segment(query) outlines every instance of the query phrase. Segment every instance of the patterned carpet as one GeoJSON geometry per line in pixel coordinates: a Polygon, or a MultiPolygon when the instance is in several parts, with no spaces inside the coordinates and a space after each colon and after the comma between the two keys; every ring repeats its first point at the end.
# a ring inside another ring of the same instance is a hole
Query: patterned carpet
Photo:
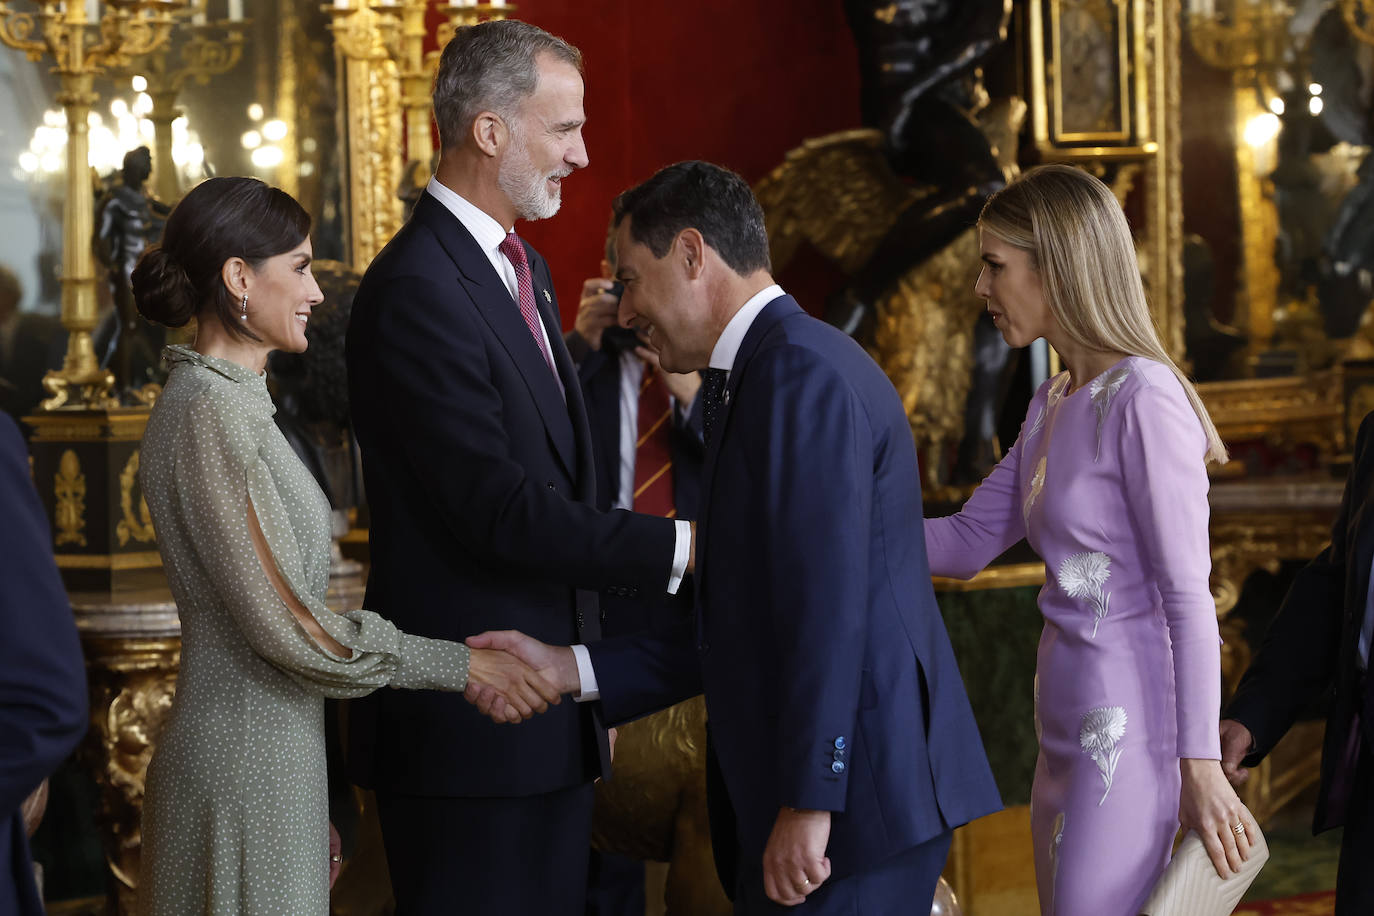
{"type": "Polygon", "coordinates": [[[1313,837],[1307,819],[1310,805],[1292,805],[1266,827],[1266,837],[1270,846],[1271,858],[1254,882],[1233,916],[1332,916],[1334,909],[1334,890],[1341,837],[1339,828],[1313,837]]]}
{"type": "Polygon", "coordinates": [[[1244,903],[1234,911],[1233,916],[1332,916],[1334,909],[1334,891],[1305,894],[1289,898],[1264,902],[1244,903]]]}
{"type": "MultiPolygon", "coordinates": [[[[1240,913],[1246,912],[1244,907],[1268,901],[1306,900],[1314,895],[1334,891],[1342,832],[1338,828],[1313,837],[1306,815],[1312,809],[1294,805],[1279,816],[1265,828],[1271,856],[1245,896],[1240,913]]],[[[1256,911],[1269,916],[1270,912],[1287,914],[1330,913],[1329,907],[1326,911],[1306,909],[1271,911],[1256,911]]]]}

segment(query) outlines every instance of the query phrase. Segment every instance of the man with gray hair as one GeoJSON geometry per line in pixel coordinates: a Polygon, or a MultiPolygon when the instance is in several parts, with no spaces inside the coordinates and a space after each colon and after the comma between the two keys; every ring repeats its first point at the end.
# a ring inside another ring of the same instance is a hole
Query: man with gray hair
{"type": "MultiPolygon", "coordinates": [[[[581,53],[560,39],[519,21],[495,21],[459,30],[442,53],[433,96],[442,147],[439,163],[409,222],[369,266],[354,300],[347,341],[350,398],[371,513],[368,604],[416,634],[457,640],[491,629],[518,629],[551,643],[594,642],[600,631],[599,591],[629,598],[676,591],[691,561],[691,529],[688,522],[593,508],[596,484],[588,422],[575,368],[564,343],[546,262],[511,230],[517,220],[549,218],[558,210],[562,180],[586,164],[581,53]]],[[[495,725],[457,696],[385,690],[351,705],[350,766],[354,781],[375,789],[398,914],[581,914],[585,891],[593,780],[609,771],[609,747],[597,704],[561,703],[517,730],[495,725]]],[[[475,696],[481,710],[504,704],[501,697],[475,696]]]]}

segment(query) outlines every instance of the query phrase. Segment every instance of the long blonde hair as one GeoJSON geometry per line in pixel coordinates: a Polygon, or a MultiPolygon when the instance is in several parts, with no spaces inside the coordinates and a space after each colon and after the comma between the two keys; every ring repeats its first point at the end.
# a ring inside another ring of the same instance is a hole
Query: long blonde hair
{"type": "Polygon", "coordinates": [[[1225,464],[1228,452],[1194,386],[1164,350],[1148,307],[1128,223],[1113,193],[1102,182],[1072,165],[1048,164],[1031,169],[990,197],[980,216],[979,227],[1009,245],[1027,252],[1039,273],[1047,306],[1062,330],[1074,343],[1089,350],[1122,352],[1156,361],[1169,367],[1178,378],[1204,430],[1208,444],[1206,459],[1225,464]]]}

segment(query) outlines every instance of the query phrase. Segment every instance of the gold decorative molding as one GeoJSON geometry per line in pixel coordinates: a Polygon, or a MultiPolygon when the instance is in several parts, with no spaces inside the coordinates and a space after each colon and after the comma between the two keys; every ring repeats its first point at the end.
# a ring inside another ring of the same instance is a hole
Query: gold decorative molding
{"type": "Polygon", "coordinates": [[[1163,344],[1173,358],[1182,359],[1185,351],[1183,306],[1180,33],[1181,0],[1033,0],[1029,4],[1027,50],[1030,67],[1032,133],[1042,159],[1094,165],[1103,177],[1119,162],[1137,173],[1113,178],[1142,185],[1146,218],[1137,240],[1142,273],[1163,344]],[[1079,129],[1064,120],[1064,111],[1108,104],[1118,119],[1103,129],[1079,129]],[[1091,72],[1065,75],[1065,67],[1089,67],[1091,72]],[[1071,105],[1064,97],[1065,90],[1084,96],[1071,105]],[[1105,74],[1114,74],[1112,86],[1097,83],[1105,74]]]}
{"type": "Polygon", "coordinates": [[[401,91],[396,64],[391,60],[387,48],[394,21],[367,8],[327,8],[333,18],[331,22],[344,101],[341,117],[348,180],[345,207],[350,263],[361,271],[401,227],[404,207],[396,194],[404,168],[398,151],[402,144],[401,91]]]}
{"type": "Polygon", "coordinates": [[[1156,153],[1155,121],[1149,112],[1150,75],[1147,60],[1149,10],[1164,0],[1031,0],[1028,19],[1032,131],[1038,148],[1047,159],[1085,159],[1095,161],[1142,158],[1156,153]]]}
{"type": "Polygon", "coordinates": [[[1182,136],[1180,0],[1155,0],[1149,3],[1146,29],[1156,40],[1146,45],[1146,58],[1151,77],[1149,99],[1158,151],[1150,163],[1145,191],[1146,210],[1148,214],[1142,268],[1152,309],[1163,345],[1172,358],[1181,363],[1186,355],[1184,310],[1182,136]]]}
{"type": "Polygon", "coordinates": [[[55,524],[56,530],[55,545],[72,544],[85,546],[87,542],[84,532],[85,516],[86,477],[81,470],[79,458],[74,450],[68,449],[62,453],[54,485],[56,501],[55,524]]]}
{"type": "Polygon", "coordinates": [[[92,730],[88,738],[86,756],[92,766],[101,791],[97,819],[101,828],[106,862],[112,880],[110,911],[121,916],[133,916],[135,906],[141,849],[141,818],[147,767],[168,714],[175,690],[180,658],[180,637],[103,637],[84,632],[83,637],[90,681],[92,730]]]}
{"type": "Polygon", "coordinates": [[[134,509],[134,490],[138,484],[137,475],[139,467],[140,451],[136,449],[129,458],[120,474],[120,505],[122,516],[116,527],[118,542],[121,547],[126,545],[130,539],[140,542],[148,543],[156,540],[149,508],[140,489],[138,496],[139,509],[136,517],[134,509]]]}
{"type": "Polygon", "coordinates": [[[140,551],[112,554],[71,554],[59,552],[55,554],[55,561],[59,569],[102,569],[118,571],[155,568],[161,565],[161,553],[155,551],[140,551]]]}
{"type": "MultiPolygon", "coordinates": [[[[98,441],[140,442],[149,414],[148,406],[96,411],[84,416],[77,416],[68,411],[57,413],[39,413],[25,417],[24,422],[34,428],[33,443],[98,441]]],[[[155,400],[156,394],[150,390],[158,387],[150,384],[143,389],[155,400]]]]}
{"type": "Polygon", "coordinates": [[[1344,452],[1346,446],[1342,389],[1344,372],[1337,368],[1301,376],[1199,384],[1198,390],[1224,442],[1260,440],[1277,445],[1314,444],[1326,459],[1344,452]]]}
{"type": "Polygon", "coordinates": [[[275,116],[288,125],[292,135],[280,146],[283,156],[275,171],[276,182],[281,189],[293,197],[300,198],[300,146],[301,140],[299,110],[299,61],[309,53],[297,2],[287,2],[275,5],[278,18],[276,25],[281,51],[277,62],[275,116]]]}
{"type": "Polygon", "coordinates": [[[68,410],[38,413],[25,418],[36,430],[29,444],[35,478],[46,512],[53,523],[57,565],[68,588],[82,591],[121,590],[146,586],[159,578],[160,556],[152,547],[155,535],[149,510],[144,502],[138,478],[140,438],[151,411],[146,406],[100,410],[68,410]]]}
{"type": "Polygon", "coordinates": [[[932,577],[936,592],[964,592],[1043,585],[1045,581],[1045,568],[1043,562],[1027,562],[992,566],[986,568],[970,579],[965,580],[942,577],[932,577]]]}
{"type": "Polygon", "coordinates": [[[1266,113],[1258,98],[1247,71],[1239,70],[1234,73],[1235,85],[1233,93],[1235,105],[1234,144],[1238,187],[1237,196],[1240,213],[1241,253],[1236,301],[1243,306],[1236,310],[1236,324],[1248,334],[1251,356],[1268,347],[1274,335],[1280,276],[1275,257],[1275,248],[1279,227],[1272,180],[1268,174],[1262,174],[1257,150],[1245,138],[1246,127],[1253,118],[1266,113]]]}

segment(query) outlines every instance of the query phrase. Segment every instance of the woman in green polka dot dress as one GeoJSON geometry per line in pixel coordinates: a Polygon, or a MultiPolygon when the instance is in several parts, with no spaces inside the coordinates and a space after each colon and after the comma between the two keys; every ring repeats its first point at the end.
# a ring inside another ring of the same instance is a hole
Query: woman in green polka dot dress
{"type": "Polygon", "coordinates": [[[364,609],[337,616],[324,606],[331,550],[329,502],[276,427],[263,369],[270,350],[304,351],[310,310],[324,298],[310,271],[309,216],[291,196],[251,178],[213,178],[191,191],[169,217],[162,244],[145,253],[131,280],[140,312],[151,321],[178,328],[197,318],[195,346],[166,348],[172,371],[148,422],[141,453],[141,479],[182,626],[181,673],[172,710],[147,773],[138,913],[153,916],[205,914],[326,915],[331,878],[324,739],[324,697],[359,697],[383,686],[454,691],[489,685],[509,698],[504,717],[514,722],[557,701],[555,690],[508,656],[399,632],[389,621],[364,609]]]}

